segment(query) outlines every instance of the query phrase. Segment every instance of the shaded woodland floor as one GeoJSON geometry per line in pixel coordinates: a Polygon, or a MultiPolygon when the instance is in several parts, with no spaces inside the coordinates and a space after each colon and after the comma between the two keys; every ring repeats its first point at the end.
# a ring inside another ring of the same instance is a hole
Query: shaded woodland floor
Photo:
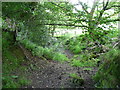
{"type": "MultiPolygon", "coordinates": [[[[26,62],[28,63],[23,63],[23,66],[29,65],[30,66],[27,70],[25,73],[24,71],[24,73],[31,82],[32,83],[26,86],[21,87],[24,88],[93,88],[94,86],[94,80],[93,82],[92,77],[97,71],[97,67],[93,67],[92,70],[84,70],[84,68],[82,67],[74,67],[70,65],[68,61],[62,62],[50,60],[44,60],[40,58],[33,56],[32,56],[31,52],[26,49],[22,46],[21,45],[22,50],[23,50],[26,57],[28,61],[26,62]],[[80,86],[80,85],[75,84],[72,82],[71,81],[70,73],[76,73],[76,74],[84,79],[84,84],[80,86]]],[[[73,57],[73,55],[69,50],[65,50],[65,53],[69,59],[73,57]]],[[[20,71],[19,74],[21,73],[20,71]]]]}

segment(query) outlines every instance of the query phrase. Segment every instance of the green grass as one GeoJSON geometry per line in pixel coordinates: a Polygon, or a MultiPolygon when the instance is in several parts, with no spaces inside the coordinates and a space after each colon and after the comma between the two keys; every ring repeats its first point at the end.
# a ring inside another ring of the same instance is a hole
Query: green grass
{"type": "Polygon", "coordinates": [[[83,85],[84,81],[84,79],[76,74],[77,73],[71,73],[68,75],[72,78],[71,79],[70,81],[75,85],[83,85]]]}
{"type": "Polygon", "coordinates": [[[104,60],[103,65],[102,63],[98,71],[94,77],[93,77],[96,82],[95,86],[99,88],[118,88],[118,87],[120,83],[120,50],[118,49],[113,49],[108,52],[109,53],[104,54],[102,58],[100,58],[104,60]]]}
{"type": "Polygon", "coordinates": [[[67,56],[59,52],[55,52],[52,48],[43,48],[42,46],[38,46],[35,44],[34,44],[28,40],[24,40],[20,42],[26,47],[24,48],[26,48],[30,50],[31,50],[32,54],[39,57],[45,57],[47,59],[61,61],[65,61],[69,59],[66,57],[67,56]]]}
{"type": "Polygon", "coordinates": [[[92,53],[90,53],[86,51],[86,52],[80,54],[74,55],[74,56],[71,60],[70,64],[73,66],[80,67],[92,67],[96,66],[98,61],[99,61],[99,58],[93,58],[96,56],[92,53]]]}
{"type": "Polygon", "coordinates": [[[25,62],[24,57],[20,56],[16,57],[16,54],[11,51],[8,49],[7,51],[3,52],[3,68],[2,66],[3,70],[3,74],[1,75],[3,75],[2,80],[3,78],[3,88],[18,88],[24,85],[27,85],[29,81],[25,76],[23,77],[14,75],[11,73],[15,73],[13,72],[18,73],[16,71],[19,67],[20,71],[19,72],[21,72],[21,71],[24,72],[25,71],[27,67],[25,67],[21,66],[21,63],[25,62]],[[23,81],[25,82],[23,83],[18,83],[22,81],[23,81]]]}
{"type": "Polygon", "coordinates": [[[67,61],[69,59],[63,54],[59,53],[55,53],[53,59],[53,60],[62,61],[67,61]]]}
{"type": "Polygon", "coordinates": [[[23,86],[28,84],[29,80],[27,80],[27,78],[23,73],[23,77],[22,75],[15,75],[21,72],[23,72],[28,68],[26,67],[22,67],[24,66],[20,65],[26,61],[25,58],[25,57],[21,49],[16,45],[14,45],[14,43],[13,39],[12,34],[5,32],[3,32],[3,36],[2,40],[3,40],[2,46],[3,44],[2,59],[2,76],[3,88],[19,88],[23,86]],[[17,72],[18,70],[19,68],[19,72],[17,72]],[[20,82],[23,81],[25,82],[20,82]]]}
{"type": "Polygon", "coordinates": [[[32,82],[31,81],[24,77],[20,77],[22,78],[19,78],[18,83],[22,86],[28,85],[32,82]]]}
{"type": "Polygon", "coordinates": [[[70,75],[68,76],[75,78],[73,77],[78,78],[80,77],[75,73],[70,73],[70,75]]]}
{"type": "Polygon", "coordinates": [[[14,76],[6,75],[8,76],[3,76],[2,78],[3,82],[2,80],[3,84],[3,88],[19,88],[23,86],[27,85],[31,83],[30,80],[26,80],[28,79],[24,76],[14,76]]]}
{"type": "Polygon", "coordinates": [[[79,35],[81,36],[76,36],[72,38],[70,38],[70,39],[66,41],[66,43],[69,42],[67,46],[67,49],[71,50],[74,54],[78,54],[82,52],[82,50],[86,48],[87,47],[86,40],[82,40],[87,37],[84,35],[79,35]]]}
{"type": "MultiPolygon", "coordinates": [[[[93,39],[89,37],[89,34],[81,34],[83,35],[76,36],[67,40],[66,43],[69,42],[67,45],[67,49],[71,50],[74,54],[78,54],[82,52],[87,48],[90,48],[95,46],[95,41],[91,40],[93,39]]],[[[113,39],[118,37],[118,30],[108,30],[110,31],[105,31],[109,33],[104,35],[103,33],[103,37],[99,40],[100,39],[94,39],[102,45],[106,46],[108,48],[112,48],[111,43],[116,41],[118,39],[113,39]]],[[[89,52],[95,52],[93,51],[100,52],[101,48],[96,47],[95,49],[92,49],[92,51],[89,52]]]]}
{"type": "Polygon", "coordinates": [[[94,59],[85,61],[86,60],[81,60],[73,59],[70,64],[73,66],[78,67],[93,67],[97,65],[98,59],[94,59]]]}

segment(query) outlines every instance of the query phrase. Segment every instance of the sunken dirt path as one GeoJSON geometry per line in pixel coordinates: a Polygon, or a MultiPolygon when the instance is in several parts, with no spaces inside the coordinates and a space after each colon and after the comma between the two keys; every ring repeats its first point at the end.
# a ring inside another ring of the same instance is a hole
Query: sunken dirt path
{"type": "MultiPolygon", "coordinates": [[[[32,60],[32,64],[34,65],[36,69],[34,69],[30,68],[26,73],[29,80],[31,80],[31,84],[26,86],[23,86],[23,88],[92,88],[94,87],[94,83],[91,77],[96,73],[97,69],[93,67],[93,69],[91,71],[83,70],[83,68],[79,67],[72,67],[68,62],[64,62],[62,63],[57,61],[49,60],[48,61],[44,60],[41,59],[37,57],[33,57],[29,51],[23,48],[21,49],[24,49],[24,53],[26,53],[26,56],[32,60]],[[76,73],[80,76],[84,78],[84,85],[80,86],[78,85],[74,85],[71,81],[70,83],[70,79],[71,79],[69,75],[71,73],[76,73]]],[[[65,54],[69,57],[67,58],[70,58],[74,55],[68,50],[65,50],[65,54]]]]}

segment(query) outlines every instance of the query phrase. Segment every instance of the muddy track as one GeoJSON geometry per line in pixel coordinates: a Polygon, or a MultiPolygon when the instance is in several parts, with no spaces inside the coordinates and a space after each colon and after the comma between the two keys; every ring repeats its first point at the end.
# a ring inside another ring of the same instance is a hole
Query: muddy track
{"type": "MultiPolygon", "coordinates": [[[[79,67],[73,67],[67,62],[63,62],[63,63],[56,61],[50,60],[46,61],[41,59],[37,57],[32,56],[32,55],[28,50],[23,47],[21,48],[25,51],[23,52],[26,53],[27,57],[32,58],[31,60],[30,58],[32,64],[34,65],[36,69],[31,68],[26,72],[28,79],[32,81],[30,85],[24,86],[21,88],[90,88],[94,87],[94,83],[92,79],[92,76],[96,73],[97,69],[93,67],[91,71],[83,70],[83,68],[79,67]],[[68,75],[71,73],[75,73],[82,77],[83,79],[84,77],[84,84],[82,86],[78,85],[76,85],[70,81],[71,77],[68,75]]],[[[66,57],[67,55],[69,59],[73,57],[73,54],[69,52],[71,51],[65,50],[66,57]]]]}

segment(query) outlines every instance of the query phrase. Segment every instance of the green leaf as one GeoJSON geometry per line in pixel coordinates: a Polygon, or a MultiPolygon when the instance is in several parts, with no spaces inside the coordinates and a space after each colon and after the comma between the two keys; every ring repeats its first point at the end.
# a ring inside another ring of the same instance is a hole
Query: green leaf
{"type": "Polygon", "coordinates": [[[12,76],[11,77],[15,79],[19,77],[14,75],[12,76]]]}

